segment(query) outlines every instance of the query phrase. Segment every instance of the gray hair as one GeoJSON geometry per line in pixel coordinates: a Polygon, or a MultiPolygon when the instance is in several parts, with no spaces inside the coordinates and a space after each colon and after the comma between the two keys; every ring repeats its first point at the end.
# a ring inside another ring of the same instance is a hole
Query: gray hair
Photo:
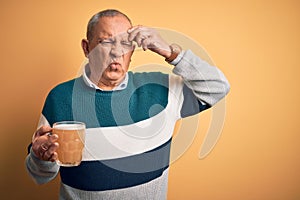
{"type": "Polygon", "coordinates": [[[98,22],[100,18],[105,17],[113,17],[119,15],[120,15],[124,17],[128,20],[130,24],[132,24],[131,21],[128,16],[121,12],[117,10],[113,9],[106,9],[108,10],[104,10],[97,13],[90,19],[88,23],[86,36],[89,41],[93,38],[93,35],[95,26],[98,22]]]}

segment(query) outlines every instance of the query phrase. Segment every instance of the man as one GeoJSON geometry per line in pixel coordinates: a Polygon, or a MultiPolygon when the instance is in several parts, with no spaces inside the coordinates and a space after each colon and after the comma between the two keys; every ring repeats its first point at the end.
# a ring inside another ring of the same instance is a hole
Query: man
{"type": "Polygon", "coordinates": [[[60,199],[166,199],[170,149],[173,129],[175,124],[178,119],[196,114],[212,106],[226,95],[229,90],[229,85],[222,72],[215,67],[210,66],[190,51],[182,51],[179,45],[169,45],[154,29],[142,26],[132,26],[131,22],[126,15],[116,10],[105,10],[94,15],[89,21],[87,31],[87,39],[82,40],[82,46],[85,56],[89,59],[82,76],[58,85],[49,93],[44,106],[38,128],[33,137],[26,161],[27,170],[36,182],[40,184],[49,182],[60,172],[61,180],[60,199]],[[85,148],[82,163],[76,167],[59,167],[55,162],[58,156],[56,152],[59,145],[57,141],[58,136],[51,133],[51,126],[54,122],[68,120],[83,121],[87,125],[85,148]],[[174,66],[173,74],[163,74],[158,72],[140,73],[128,72],[131,57],[135,48],[135,44],[144,49],[152,51],[163,57],[167,62],[174,66]]]}

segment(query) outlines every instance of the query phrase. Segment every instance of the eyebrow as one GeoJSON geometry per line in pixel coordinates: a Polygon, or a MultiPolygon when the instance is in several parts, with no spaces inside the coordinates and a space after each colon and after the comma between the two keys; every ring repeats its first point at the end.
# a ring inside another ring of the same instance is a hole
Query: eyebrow
{"type": "Polygon", "coordinates": [[[102,40],[100,41],[105,40],[113,40],[113,37],[104,38],[98,37],[97,40],[102,40]]]}
{"type": "Polygon", "coordinates": [[[112,40],[116,38],[116,37],[120,38],[121,41],[130,41],[128,39],[128,35],[115,35],[117,36],[109,37],[98,37],[97,40],[112,40]]]}

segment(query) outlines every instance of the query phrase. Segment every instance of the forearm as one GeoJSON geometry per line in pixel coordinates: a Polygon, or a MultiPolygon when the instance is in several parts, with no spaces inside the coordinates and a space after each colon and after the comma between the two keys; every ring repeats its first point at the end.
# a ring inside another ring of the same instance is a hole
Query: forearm
{"type": "Polygon", "coordinates": [[[183,78],[185,84],[191,89],[198,100],[207,104],[211,106],[218,102],[220,100],[229,92],[230,86],[227,80],[222,72],[216,67],[210,66],[206,61],[202,60],[197,56],[193,54],[191,50],[186,50],[188,51],[183,52],[182,56],[176,64],[174,70],[173,68],[173,73],[177,74],[183,78]]]}
{"type": "Polygon", "coordinates": [[[48,182],[55,178],[59,170],[59,166],[54,162],[46,161],[41,160],[36,157],[31,149],[29,154],[27,155],[26,160],[26,167],[29,174],[34,180],[37,184],[43,184],[48,182]]]}

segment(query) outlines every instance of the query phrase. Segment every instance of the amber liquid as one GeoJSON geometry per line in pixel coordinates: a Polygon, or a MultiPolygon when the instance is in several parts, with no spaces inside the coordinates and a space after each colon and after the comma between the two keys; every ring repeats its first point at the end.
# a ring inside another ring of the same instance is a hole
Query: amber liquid
{"type": "Polygon", "coordinates": [[[57,150],[58,158],[57,164],[61,165],[62,166],[78,166],[81,162],[82,158],[82,154],[84,146],[84,139],[85,129],[76,129],[70,125],[58,125],[60,126],[53,128],[53,132],[58,135],[58,140],[59,146],[57,150]]]}

